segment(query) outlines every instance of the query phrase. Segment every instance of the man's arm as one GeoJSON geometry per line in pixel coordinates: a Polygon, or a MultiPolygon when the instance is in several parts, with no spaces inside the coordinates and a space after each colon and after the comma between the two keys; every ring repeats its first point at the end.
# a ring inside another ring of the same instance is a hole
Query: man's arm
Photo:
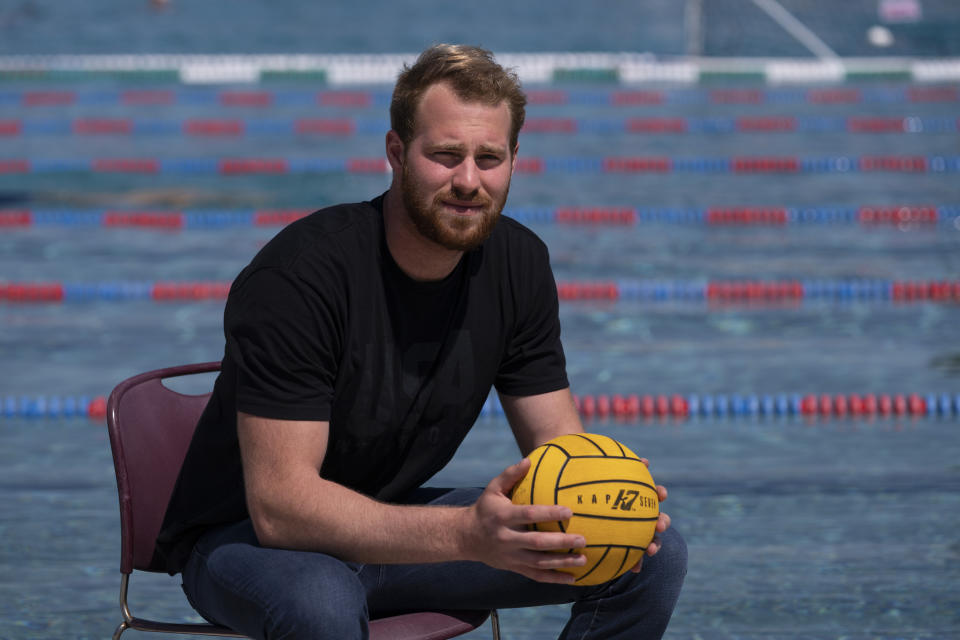
{"type": "Polygon", "coordinates": [[[576,548],[584,543],[582,537],[571,534],[526,531],[527,523],[570,518],[570,509],[556,506],[513,505],[508,496],[513,486],[527,472],[528,461],[509,467],[491,481],[476,504],[466,507],[401,506],[382,503],[320,477],[319,471],[328,447],[329,426],[328,422],[276,420],[238,413],[238,430],[248,508],[259,542],[265,546],[322,551],[343,559],[371,563],[404,563],[473,560],[517,572],[540,581],[569,583],[570,576],[550,569],[583,564],[583,556],[544,552],[548,550],[576,548]]]}
{"type": "Polygon", "coordinates": [[[552,392],[530,396],[511,396],[499,394],[504,411],[523,456],[527,456],[533,449],[558,436],[585,432],[577,411],[569,387],[552,392]]]}

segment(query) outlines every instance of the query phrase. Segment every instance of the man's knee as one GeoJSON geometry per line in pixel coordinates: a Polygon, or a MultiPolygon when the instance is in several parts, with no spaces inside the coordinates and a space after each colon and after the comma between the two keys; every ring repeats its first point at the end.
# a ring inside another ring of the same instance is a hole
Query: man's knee
{"type": "Polygon", "coordinates": [[[297,638],[347,640],[363,637],[367,623],[367,606],[365,589],[353,567],[329,556],[304,552],[265,549],[248,545],[224,545],[213,550],[207,558],[197,557],[198,564],[189,568],[193,579],[185,581],[185,589],[199,611],[209,618],[255,638],[281,638],[291,640],[297,638]]]}
{"type": "Polygon", "coordinates": [[[366,635],[368,613],[365,592],[360,582],[354,577],[350,580],[340,580],[325,584],[306,577],[293,575],[265,615],[265,638],[290,640],[299,639],[329,639],[358,640],[366,635]]]}
{"type": "Polygon", "coordinates": [[[644,556],[641,573],[637,574],[629,572],[620,577],[613,585],[613,592],[619,593],[634,592],[638,598],[650,599],[652,594],[656,594],[656,599],[672,607],[672,603],[679,595],[687,570],[687,548],[683,537],[672,528],[660,535],[660,548],[654,556],[644,556]]]}
{"type": "Polygon", "coordinates": [[[681,583],[687,572],[688,553],[685,540],[676,529],[670,528],[660,536],[660,548],[655,556],[651,560],[656,559],[656,564],[662,566],[662,572],[679,577],[681,583]]]}

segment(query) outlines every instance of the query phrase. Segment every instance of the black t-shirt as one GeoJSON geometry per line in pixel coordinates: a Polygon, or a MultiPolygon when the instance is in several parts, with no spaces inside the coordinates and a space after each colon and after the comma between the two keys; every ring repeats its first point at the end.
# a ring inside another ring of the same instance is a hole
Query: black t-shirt
{"type": "Polygon", "coordinates": [[[224,314],[225,353],[210,401],[199,422],[168,509],[157,547],[171,573],[181,570],[196,539],[206,528],[247,518],[236,426],[237,411],[274,419],[330,421],[330,436],[321,476],[388,502],[423,484],[449,461],[479,415],[492,386],[509,395],[534,395],[567,387],[565,361],[560,339],[557,294],[546,247],[532,232],[510,218],[502,217],[487,242],[466,254],[447,278],[434,282],[414,282],[395,263],[385,243],[381,197],[373,201],[332,207],[297,221],[279,232],[238,276],[231,288],[224,314]]]}

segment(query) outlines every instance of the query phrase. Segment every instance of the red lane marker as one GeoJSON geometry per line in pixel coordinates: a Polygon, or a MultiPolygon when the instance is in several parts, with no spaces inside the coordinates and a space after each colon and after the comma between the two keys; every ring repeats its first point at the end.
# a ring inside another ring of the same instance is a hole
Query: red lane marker
{"type": "Polygon", "coordinates": [[[126,105],[139,105],[143,106],[152,105],[173,105],[176,101],[176,95],[174,91],[170,90],[126,90],[121,95],[121,102],[126,105]]]}
{"type": "Polygon", "coordinates": [[[125,119],[83,118],[72,121],[72,130],[74,134],[81,135],[110,135],[114,134],[125,135],[129,135],[133,129],[133,124],[131,120],[125,119]]]}
{"type": "Polygon", "coordinates": [[[661,105],[665,100],[664,92],[658,91],[645,91],[639,90],[637,91],[617,91],[612,94],[612,104],[616,106],[645,105],[661,105]]]}
{"type": "Polygon", "coordinates": [[[903,394],[898,394],[893,397],[893,410],[896,415],[901,416],[905,415],[907,412],[907,401],[903,394]]]}
{"type": "Polygon", "coordinates": [[[4,160],[0,159],[0,174],[9,173],[28,173],[30,170],[30,165],[28,160],[4,160]]]}
{"type": "Polygon", "coordinates": [[[738,207],[734,208],[711,208],[707,210],[706,220],[708,224],[715,225],[738,224],[738,225],[757,224],[784,225],[788,220],[788,214],[786,208],[761,208],[738,207]]]}
{"type": "Polygon", "coordinates": [[[23,94],[22,99],[24,106],[30,107],[37,106],[64,106],[74,104],[76,97],[76,93],[72,91],[28,91],[23,94]]]}
{"type": "Polygon", "coordinates": [[[858,416],[865,412],[864,401],[858,394],[851,394],[848,400],[850,415],[858,416]]]}
{"type": "Polygon", "coordinates": [[[286,160],[282,159],[244,159],[224,159],[220,161],[219,172],[226,175],[245,174],[282,174],[288,172],[288,164],[286,160]]]}
{"type": "Polygon", "coordinates": [[[93,163],[93,171],[97,172],[114,173],[159,173],[159,163],[156,159],[142,158],[108,158],[106,159],[95,159],[93,163]]]}
{"type": "Polygon", "coordinates": [[[541,174],[545,171],[545,164],[543,159],[535,157],[517,157],[516,170],[518,173],[541,174]]]}
{"type": "Polygon", "coordinates": [[[670,411],[670,404],[668,398],[664,395],[660,394],[655,397],[654,402],[654,408],[656,416],[663,417],[669,415],[670,411]]]}
{"type": "Polygon", "coordinates": [[[689,405],[687,399],[679,395],[672,395],[670,402],[670,408],[671,414],[675,417],[687,417],[689,414],[689,405]]]}
{"type": "Polygon", "coordinates": [[[744,173],[793,173],[799,171],[800,161],[795,157],[752,157],[739,156],[733,158],[732,166],[733,172],[744,173]]]}
{"type": "Polygon", "coordinates": [[[313,210],[263,210],[255,212],[253,222],[255,226],[284,226],[310,214],[313,210]]]}
{"type": "Polygon", "coordinates": [[[848,409],[848,402],[846,396],[840,394],[836,394],[833,399],[833,405],[836,415],[841,416],[846,416],[848,409]]]}
{"type": "Polygon", "coordinates": [[[960,298],[960,281],[955,282],[947,281],[915,281],[911,282],[901,281],[894,281],[891,286],[891,298],[896,301],[902,301],[909,302],[927,300],[936,300],[940,301],[956,299],[960,298]]]}
{"type": "Polygon", "coordinates": [[[629,118],[626,122],[626,131],[634,133],[686,133],[688,130],[688,122],[686,118],[629,118]]]}
{"type": "Polygon", "coordinates": [[[636,223],[636,213],[634,209],[624,208],[560,208],[555,211],[554,218],[557,223],[568,224],[597,224],[631,226],[636,223]]]}
{"type": "Polygon", "coordinates": [[[736,121],[736,127],[738,131],[745,132],[767,132],[780,131],[791,132],[796,130],[797,126],[796,118],[792,117],[739,117],[736,121]]]}
{"type": "Polygon", "coordinates": [[[615,300],[619,298],[619,290],[615,283],[608,282],[588,283],[576,283],[562,282],[557,284],[559,298],[565,300],[615,300]]]}
{"type": "MultiPolygon", "coordinates": [[[[615,394],[611,396],[611,414],[620,420],[627,420],[637,415],[630,413],[630,405],[627,398],[621,394],[615,394]]],[[[637,406],[639,409],[639,404],[637,406]]]]}
{"type": "Polygon", "coordinates": [[[101,420],[106,418],[107,410],[107,404],[106,399],[102,396],[98,396],[93,398],[88,406],[88,416],[90,419],[101,420]]]}
{"type": "Polygon", "coordinates": [[[606,395],[601,395],[597,397],[597,413],[601,418],[605,418],[609,416],[611,412],[611,403],[610,398],[606,395]]]}
{"type": "Polygon", "coordinates": [[[351,173],[386,173],[388,164],[385,158],[348,158],[346,165],[346,170],[351,173]]]}
{"type": "Polygon", "coordinates": [[[643,395],[640,399],[640,414],[646,418],[652,417],[656,411],[656,403],[654,398],[650,395],[643,395]]]}
{"type": "Polygon", "coordinates": [[[17,136],[21,134],[22,130],[22,125],[20,120],[0,120],[0,136],[17,136]]]}
{"type": "Polygon", "coordinates": [[[187,135],[198,136],[236,136],[243,135],[245,131],[245,125],[243,121],[239,120],[211,119],[190,119],[185,122],[184,130],[187,135]]]}
{"type": "Polygon", "coordinates": [[[859,161],[859,170],[864,171],[918,172],[917,173],[927,172],[928,168],[927,158],[921,156],[862,156],[859,161]]]}
{"type": "Polygon", "coordinates": [[[819,410],[822,416],[830,416],[833,412],[833,398],[828,394],[822,394],[819,399],[819,410]]]}
{"type": "Polygon", "coordinates": [[[928,224],[938,222],[939,216],[936,206],[903,206],[861,207],[858,211],[858,221],[863,224],[890,224],[921,223],[928,224]]]}
{"type": "Polygon", "coordinates": [[[909,102],[955,102],[960,101],[960,90],[956,87],[910,87],[907,92],[909,102]]]}
{"type": "Polygon", "coordinates": [[[170,229],[182,229],[185,224],[185,217],[182,212],[128,212],[106,211],[103,218],[103,225],[107,227],[140,227],[170,229]]]}
{"type": "Polygon", "coordinates": [[[63,285],[59,283],[0,283],[0,300],[6,300],[13,303],[60,302],[64,299],[63,285]]]}
{"type": "Polygon", "coordinates": [[[708,299],[731,300],[798,300],[804,297],[803,286],[799,281],[712,281],[707,284],[706,295],[708,299]]]}
{"type": "Polygon", "coordinates": [[[632,417],[639,415],[640,411],[640,397],[636,394],[630,394],[626,400],[626,409],[627,415],[632,417]]]}
{"type": "Polygon", "coordinates": [[[370,106],[372,102],[372,98],[370,92],[360,91],[326,91],[318,94],[318,104],[325,106],[356,107],[365,107],[370,106]]]}
{"type": "Polygon", "coordinates": [[[298,119],[295,124],[296,133],[301,134],[322,134],[345,135],[355,133],[355,127],[353,121],[349,119],[343,118],[341,119],[298,119]]]}
{"type": "Polygon", "coordinates": [[[717,89],[710,92],[710,98],[711,102],[721,104],[762,104],[765,100],[765,95],[762,90],[752,89],[717,89]]]}
{"type": "Polygon", "coordinates": [[[530,118],[525,121],[521,131],[527,133],[575,133],[577,130],[577,123],[575,119],[571,118],[530,118]]]}
{"type": "Polygon", "coordinates": [[[862,99],[859,89],[841,89],[813,89],[807,92],[807,98],[808,102],[819,104],[848,104],[859,103],[862,99]]]}
{"type": "Polygon", "coordinates": [[[9,210],[5,211],[0,211],[0,228],[19,227],[28,227],[32,226],[32,213],[28,210],[9,210]]]}
{"type": "Polygon", "coordinates": [[[851,117],[847,119],[847,130],[854,133],[903,133],[906,129],[904,118],[855,117],[851,117]]]}
{"type": "Polygon", "coordinates": [[[603,159],[603,172],[627,172],[631,173],[642,172],[649,172],[664,173],[672,170],[672,162],[670,158],[660,157],[608,157],[603,159]]]}
{"type": "Polygon", "coordinates": [[[893,410],[893,400],[888,394],[882,394],[878,397],[877,402],[878,412],[882,415],[886,416],[891,414],[893,410]]]}
{"type": "Polygon", "coordinates": [[[268,107],[272,105],[273,101],[272,93],[265,91],[225,91],[220,93],[219,97],[220,105],[225,106],[256,107],[268,107]]]}
{"type": "Polygon", "coordinates": [[[569,95],[566,91],[558,90],[537,90],[528,92],[527,96],[529,104],[546,105],[566,105],[569,100],[569,95]]]}
{"type": "Polygon", "coordinates": [[[910,414],[915,416],[920,415],[925,415],[927,412],[927,407],[925,399],[915,393],[908,396],[907,401],[907,407],[910,414]]]}
{"type": "Polygon", "coordinates": [[[593,396],[587,395],[580,398],[580,410],[583,415],[587,417],[592,417],[596,412],[596,402],[593,396]]]}
{"type": "Polygon", "coordinates": [[[226,299],[231,283],[223,282],[158,282],[153,285],[151,292],[151,299],[158,301],[226,299]]]}

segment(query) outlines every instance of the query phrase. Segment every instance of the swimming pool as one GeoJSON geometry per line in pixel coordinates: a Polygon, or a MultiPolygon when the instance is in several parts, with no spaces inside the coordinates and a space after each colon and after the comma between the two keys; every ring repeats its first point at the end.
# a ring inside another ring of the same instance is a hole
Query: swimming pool
{"type": "MultiPolygon", "coordinates": [[[[958,86],[897,81],[793,87],[756,84],[623,86],[580,81],[531,86],[530,125],[519,141],[524,164],[515,179],[507,209],[546,240],[561,289],[563,334],[573,389],[594,412],[587,427],[611,435],[652,460],[654,477],[671,490],[665,507],[690,544],[690,572],[668,638],[946,638],[960,635],[957,527],[960,523],[960,407],[960,298],[951,287],[960,280],[958,86]],[[851,416],[851,397],[889,399],[890,409],[851,416]],[[597,415],[604,402],[635,395],[639,404],[625,415],[597,415]],[[658,415],[656,399],[681,397],[686,410],[658,415]]],[[[0,172],[0,279],[6,299],[0,301],[0,540],[0,638],[105,638],[116,623],[118,532],[116,494],[106,434],[99,420],[71,416],[126,376],[165,365],[220,359],[222,286],[287,219],[327,204],[371,197],[388,186],[380,159],[386,122],[383,86],[315,87],[286,82],[216,87],[158,83],[135,86],[99,79],[80,83],[10,81],[0,86],[0,162],[29,161],[0,172]]],[[[493,410],[477,426],[437,484],[482,484],[518,456],[505,421],[493,410]]],[[[131,588],[141,614],[191,619],[174,577],[140,575],[131,588]]],[[[553,638],[565,617],[565,607],[501,612],[506,638],[553,638]]],[[[395,39],[386,51],[414,49],[395,39]]],[[[628,37],[603,22],[615,39],[628,37]]]]}

